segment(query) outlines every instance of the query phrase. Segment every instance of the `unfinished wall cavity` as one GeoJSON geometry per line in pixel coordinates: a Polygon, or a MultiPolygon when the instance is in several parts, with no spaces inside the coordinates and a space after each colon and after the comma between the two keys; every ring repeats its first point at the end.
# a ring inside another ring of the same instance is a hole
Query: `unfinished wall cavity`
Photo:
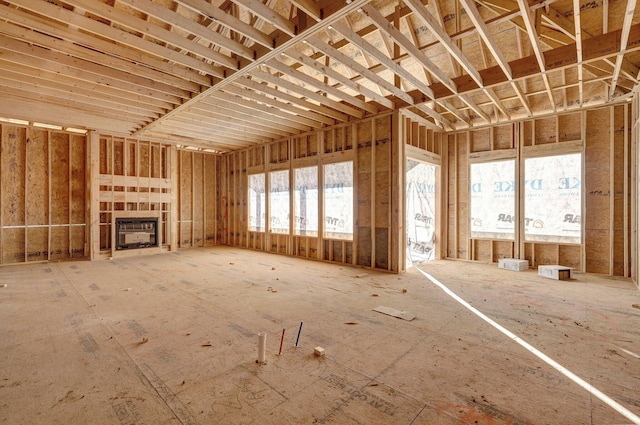
{"type": "Polygon", "coordinates": [[[84,258],[87,254],[86,248],[85,187],[85,163],[86,135],[34,127],[0,124],[0,206],[0,262],[4,264],[77,258],[84,258]]]}
{"type": "Polygon", "coordinates": [[[178,194],[178,223],[179,247],[199,247],[215,245],[216,214],[215,210],[217,169],[216,156],[213,154],[188,150],[178,150],[178,183],[179,187],[178,194]]]}

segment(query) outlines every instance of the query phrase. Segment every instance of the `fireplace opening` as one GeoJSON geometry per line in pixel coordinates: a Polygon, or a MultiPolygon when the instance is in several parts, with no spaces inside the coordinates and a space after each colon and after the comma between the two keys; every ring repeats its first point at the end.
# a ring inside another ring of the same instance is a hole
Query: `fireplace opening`
{"type": "Polygon", "coordinates": [[[116,218],[116,232],[117,250],[158,247],[158,218],[116,218]]]}

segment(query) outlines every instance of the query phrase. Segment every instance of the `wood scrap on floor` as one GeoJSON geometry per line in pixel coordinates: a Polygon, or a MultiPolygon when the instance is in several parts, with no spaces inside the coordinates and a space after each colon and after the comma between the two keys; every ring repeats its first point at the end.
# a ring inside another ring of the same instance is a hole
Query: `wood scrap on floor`
{"type": "Polygon", "coordinates": [[[414,319],[415,315],[411,313],[384,306],[379,306],[373,309],[374,311],[388,315],[405,320],[410,321],[414,319]]]}

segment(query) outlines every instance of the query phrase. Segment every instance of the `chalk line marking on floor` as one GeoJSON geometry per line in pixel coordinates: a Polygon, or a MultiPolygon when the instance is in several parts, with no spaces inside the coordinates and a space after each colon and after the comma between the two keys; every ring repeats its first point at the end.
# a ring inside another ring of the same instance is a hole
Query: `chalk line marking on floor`
{"type": "Polygon", "coordinates": [[[617,412],[633,422],[636,425],[640,425],[640,417],[635,414],[569,370],[504,327],[487,316],[474,307],[432,276],[419,268],[417,268],[424,276],[450,296],[470,311],[536,356],[587,391],[593,396],[599,399],[617,412]]]}
{"type": "Polygon", "coordinates": [[[635,353],[620,347],[616,346],[616,348],[620,349],[620,350],[629,355],[638,359],[640,359],[640,355],[639,355],[635,353]]]}

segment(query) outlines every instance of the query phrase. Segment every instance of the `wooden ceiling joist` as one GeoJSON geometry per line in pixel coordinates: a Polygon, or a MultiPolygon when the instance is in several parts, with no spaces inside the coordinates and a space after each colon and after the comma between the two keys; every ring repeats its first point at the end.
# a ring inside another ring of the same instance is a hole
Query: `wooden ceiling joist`
{"type": "Polygon", "coordinates": [[[240,34],[269,49],[273,49],[274,40],[266,34],[262,32],[255,27],[235,17],[234,15],[227,13],[205,0],[174,0],[179,4],[205,16],[223,25],[237,33],[240,34]]]}
{"type": "Polygon", "coordinates": [[[316,61],[294,49],[289,49],[285,54],[296,61],[305,65],[317,72],[326,76],[327,77],[336,81],[341,85],[347,87],[356,93],[361,94],[378,103],[386,108],[393,109],[394,105],[392,101],[360,84],[357,83],[342,75],[330,67],[316,61]]]}
{"type": "Polygon", "coordinates": [[[390,82],[382,78],[376,73],[372,71],[368,68],[360,64],[352,58],[324,42],[316,37],[311,37],[307,39],[307,44],[344,65],[348,68],[354,71],[364,78],[365,78],[384,89],[401,100],[410,105],[414,102],[413,98],[406,93],[406,92],[395,86],[390,82]]]}
{"type": "MultiPolygon", "coordinates": [[[[362,99],[351,97],[337,88],[334,87],[298,70],[295,70],[278,60],[274,59],[266,63],[267,66],[305,84],[314,87],[320,91],[341,100],[341,101],[362,109],[371,113],[377,113],[378,109],[373,105],[368,104],[362,99]]],[[[364,113],[359,113],[360,117],[364,116],[364,113]]]]}
{"type": "Polygon", "coordinates": [[[261,92],[289,103],[307,111],[318,112],[322,114],[322,122],[328,125],[335,124],[336,120],[344,122],[348,120],[348,115],[324,106],[324,105],[312,103],[304,99],[279,90],[268,85],[251,78],[245,77],[236,80],[236,83],[251,89],[261,92]]]}
{"type": "Polygon", "coordinates": [[[150,0],[117,0],[149,16],[152,16],[169,24],[190,33],[219,47],[224,48],[237,55],[250,60],[255,60],[255,51],[236,41],[226,37],[200,24],[177,13],[159,5],[150,0]]]}
{"type": "Polygon", "coordinates": [[[268,7],[258,0],[231,0],[236,4],[243,7],[251,13],[259,17],[285,33],[292,37],[296,36],[296,31],[295,24],[275,11],[268,7]]]}
{"type": "Polygon", "coordinates": [[[337,119],[346,121],[345,114],[352,117],[363,117],[362,111],[358,109],[331,99],[319,92],[311,90],[286,80],[279,75],[275,75],[265,71],[255,70],[251,72],[252,77],[271,84],[279,89],[279,91],[286,93],[289,92],[298,94],[303,99],[309,99],[314,101],[319,105],[330,110],[327,115],[332,116],[337,119]],[[339,115],[335,115],[338,110],[339,115]]]}
{"type": "Polygon", "coordinates": [[[616,57],[615,66],[612,76],[609,94],[610,99],[614,97],[615,91],[622,66],[624,55],[629,39],[629,35],[636,6],[636,0],[628,0],[621,31],[620,51],[616,57]]]}
{"type": "Polygon", "coordinates": [[[582,12],[579,0],[432,0],[394,0],[390,3],[365,0],[121,0],[111,1],[75,0],[8,0],[0,4],[0,98],[16,97],[19,119],[37,119],[36,113],[56,109],[49,115],[55,124],[110,131],[133,137],[164,137],[167,141],[229,151],[400,108],[431,130],[455,130],[579,107],[619,101],[638,91],[640,36],[636,0],[626,0],[616,5],[605,0],[582,12]]]}

